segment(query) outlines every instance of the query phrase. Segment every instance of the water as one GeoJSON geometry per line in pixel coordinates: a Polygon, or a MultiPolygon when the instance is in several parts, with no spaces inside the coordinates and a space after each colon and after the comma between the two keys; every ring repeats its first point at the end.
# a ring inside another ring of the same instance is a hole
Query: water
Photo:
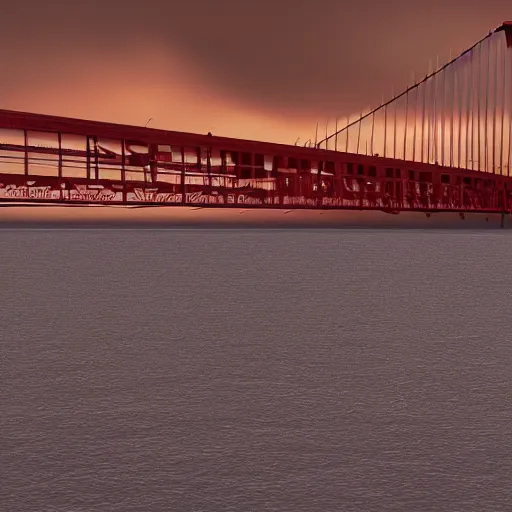
{"type": "Polygon", "coordinates": [[[509,511],[512,506],[510,441],[512,368],[510,323],[512,276],[508,266],[512,236],[507,232],[209,230],[5,230],[0,231],[0,251],[3,273],[0,290],[0,482],[0,509],[7,512],[146,511],[450,511],[509,511]]]}

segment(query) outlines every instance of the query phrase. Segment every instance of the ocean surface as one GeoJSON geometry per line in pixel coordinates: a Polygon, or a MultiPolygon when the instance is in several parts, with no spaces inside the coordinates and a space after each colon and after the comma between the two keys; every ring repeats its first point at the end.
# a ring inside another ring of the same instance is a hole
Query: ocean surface
{"type": "Polygon", "coordinates": [[[0,229],[0,508],[1,512],[214,511],[472,512],[512,510],[512,320],[511,231],[179,229],[0,229]]]}

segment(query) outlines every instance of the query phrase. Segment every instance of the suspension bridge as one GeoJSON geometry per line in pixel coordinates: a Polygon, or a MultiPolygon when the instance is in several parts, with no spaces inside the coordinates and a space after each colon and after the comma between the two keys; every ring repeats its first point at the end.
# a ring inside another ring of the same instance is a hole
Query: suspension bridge
{"type": "Polygon", "coordinates": [[[454,59],[430,72],[403,92],[342,127],[316,144],[316,146],[360,154],[377,155],[410,161],[510,175],[510,166],[512,143],[512,62],[511,58],[512,36],[512,22],[507,22],[486,36],[454,59]]]}
{"type": "Polygon", "coordinates": [[[10,111],[0,110],[0,204],[25,204],[145,206],[149,205],[247,209],[304,210],[378,211],[394,214],[412,212],[430,215],[441,213],[500,215],[502,225],[504,216],[512,212],[512,22],[506,22],[449,62],[435,68],[400,94],[338,127],[311,148],[172,131],[10,111]]]}

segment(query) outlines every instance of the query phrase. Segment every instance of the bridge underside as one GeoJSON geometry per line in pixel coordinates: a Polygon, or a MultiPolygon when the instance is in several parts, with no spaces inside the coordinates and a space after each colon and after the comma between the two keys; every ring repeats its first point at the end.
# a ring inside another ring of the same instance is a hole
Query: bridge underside
{"type": "MultiPolygon", "coordinates": [[[[117,206],[133,206],[156,205],[166,206],[213,207],[228,209],[291,209],[381,211],[394,214],[406,211],[431,212],[510,212],[512,208],[512,193],[505,188],[486,187],[482,177],[480,188],[465,184],[436,183],[398,178],[384,178],[364,176],[363,180],[349,175],[337,177],[331,176],[310,177],[297,175],[267,180],[262,183],[257,179],[244,179],[247,184],[236,186],[237,178],[212,176],[212,184],[171,184],[159,181],[143,183],[103,179],[91,180],[76,178],[59,178],[2,174],[0,178],[0,204],[22,203],[27,204],[66,204],[70,205],[91,204],[117,206]]],[[[395,173],[401,168],[387,168],[395,173]]],[[[185,174],[185,180],[191,176],[185,174]]]]}

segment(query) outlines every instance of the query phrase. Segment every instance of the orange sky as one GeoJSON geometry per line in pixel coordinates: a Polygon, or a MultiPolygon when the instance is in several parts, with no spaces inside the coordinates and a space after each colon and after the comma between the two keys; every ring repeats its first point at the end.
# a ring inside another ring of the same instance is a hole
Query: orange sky
{"type": "Polygon", "coordinates": [[[7,5],[2,17],[9,20],[0,34],[0,43],[5,50],[0,56],[4,71],[0,89],[1,107],[6,108],[142,125],[152,116],[151,127],[293,143],[300,136],[299,144],[314,136],[315,124],[320,121],[322,132],[329,117],[333,130],[335,114],[342,117],[378,103],[383,92],[404,88],[414,71],[419,75],[427,70],[429,60],[439,53],[442,61],[447,59],[451,46],[457,53],[512,15],[506,0],[466,1],[464,12],[440,0],[393,1],[367,0],[349,5],[341,1],[319,0],[315,5],[295,3],[293,10],[285,0],[250,2],[193,0],[178,4],[161,0],[147,0],[143,6],[121,5],[113,0],[92,1],[82,4],[56,0],[45,3],[28,0],[22,5],[7,5]]]}
{"type": "MultiPolygon", "coordinates": [[[[306,133],[312,136],[315,130],[315,121],[304,118],[283,119],[260,110],[253,106],[244,105],[242,101],[219,94],[210,88],[202,76],[176,56],[161,52],[158,47],[148,45],[132,50],[130,58],[124,60],[114,56],[100,76],[92,77],[89,69],[82,69],[78,66],[50,74],[48,78],[40,77],[36,95],[32,81],[27,81],[5,98],[2,107],[17,110],[43,112],[66,116],[103,120],[139,125],[144,125],[151,118],[149,127],[204,133],[211,132],[220,135],[274,141],[294,142],[300,136],[306,133]],[[137,73],[129,73],[133,61],[137,62],[137,73]],[[172,72],[165,71],[163,61],[172,72]]],[[[59,63],[51,62],[50,67],[55,69],[59,63]]]]}

